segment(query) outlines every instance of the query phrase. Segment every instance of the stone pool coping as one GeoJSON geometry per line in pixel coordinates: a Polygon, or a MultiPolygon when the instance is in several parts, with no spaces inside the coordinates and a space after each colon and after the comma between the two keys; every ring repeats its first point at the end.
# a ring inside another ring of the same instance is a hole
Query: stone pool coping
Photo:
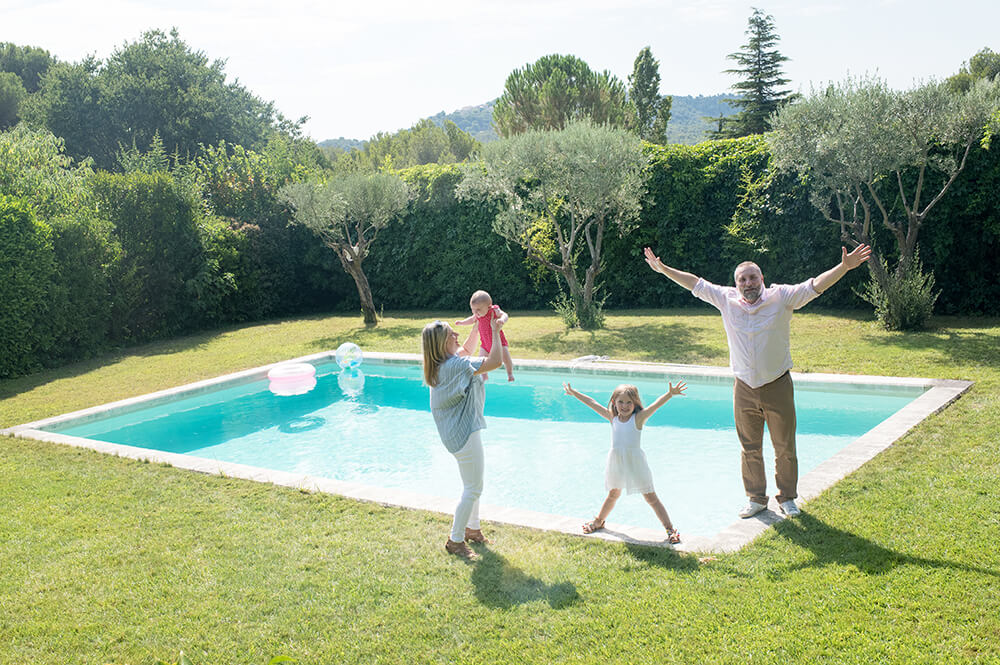
{"type": "MultiPolygon", "coordinates": [[[[334,362],[335,351],[326,351],[164,390],[0,430],[0,434],[74,446],[138,460],[169,464],[178,468],[245,479],[313,491],[324,492],[385,505],[452,514],[456,498],[434,496],[403,490],[379,487],[196,457],[53,433],[41,429],[72,420],[81,423],[114,414],[120,414],[176,399],[214,390],[221,384],[237,385],[265,379],[269,368],[289,362],[334,362]]],[[[971,381],[792,372],[796,384],[804,389],[810,384],[887,390],[920,389],[926,392],[800,478],[798,486],[800,507],[877,455],[930,415],[938,413],[972,387],[971,381]]],[[[712,537],[686,536],[681,544],[670,546],[661,531],[608,522],[605,529],[589,536],[580,533],[581,517],[571,517],[485,504],[479,508],[483,520],[563,533],[586,538],[672,548],[683,551],[714,552],[736,551],[754,540],[772,525],[783,519],[773,498],[769,509],[750,519],[738,519],[712,537]]],[[[730,384],[734,380],[730,368],[587,358],[570,361],[515,359],[514,364],[520,371],[570,370],[577,373],[597,373],[673,380],[692,378],[730,384]]],[[[420,364],[420,354],[365,352],[366,359],[389,364],[420,364]]]]}

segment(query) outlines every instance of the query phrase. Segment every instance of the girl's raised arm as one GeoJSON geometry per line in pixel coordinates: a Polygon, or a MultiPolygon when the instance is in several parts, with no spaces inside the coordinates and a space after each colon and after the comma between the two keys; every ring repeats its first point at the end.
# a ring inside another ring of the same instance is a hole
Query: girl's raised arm
{"type": "Polygon", "coordinates": [[[610,421],[614,417],[609,409],[602,405],[592,398],[572,388],[569,383],[562,383],[566,394],[572,395],[606,419],[610,421]]]}
{"type": "Polygon", "coordinates": [[[674,396],[679,395],[683,395],[686,388],[686,383],[680,380],[676,386],[671,383],[668,384],[668,391],[655,400],[654,402],[637,413],[635,419],[637,428],[641,428],[648,419],[662,406],[674,396]]]}

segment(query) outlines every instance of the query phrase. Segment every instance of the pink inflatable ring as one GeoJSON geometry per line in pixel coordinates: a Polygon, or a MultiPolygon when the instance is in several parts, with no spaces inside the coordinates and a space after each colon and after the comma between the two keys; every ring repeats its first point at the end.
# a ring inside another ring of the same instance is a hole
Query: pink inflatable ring
{"type": "Polygon", "coordinates": [[[315,367],[307,363],[286,363],[271,368],[268,373],[269,385],[269,390],[276,395],[287,396],[304,394],[316,386],[315,367]]]}

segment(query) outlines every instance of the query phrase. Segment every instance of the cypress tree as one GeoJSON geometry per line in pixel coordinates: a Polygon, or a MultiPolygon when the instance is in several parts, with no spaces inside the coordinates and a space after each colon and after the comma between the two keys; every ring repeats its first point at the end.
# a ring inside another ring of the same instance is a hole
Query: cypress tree
{"type": "Polygon", "coordinates": [[[773,16],[764,14],[760,9],[754,8],[748,22],[747,34],[750,40],[736,53],[729,54],[727,58],[735,61],[740,67],[726,70],[725,73],[738,75],[743,79],[730,87],[740,96],[726,101],[731,105],[742,110],[734,116],[723,121],[719,131],[712,134],[718,138],[732,138],[764,133],[770,129],[769,117],[783,105],[795,98],[791,91],[779,89],[790,81],[783,76],[782,63],[790,60],[775,48],[779,38],[775,30],[773,16]]]}

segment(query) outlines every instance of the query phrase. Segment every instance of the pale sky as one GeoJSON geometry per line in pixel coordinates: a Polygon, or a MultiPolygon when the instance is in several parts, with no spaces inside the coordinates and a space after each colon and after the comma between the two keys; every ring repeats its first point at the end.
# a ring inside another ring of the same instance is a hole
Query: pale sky
{"type": "Polygon", "coordinates": [[[908,88],[918,81],[949,76],[983,46],[1000,52],[1000,0],[758,0],[754,3],[731,0],[515,0],[484,2],[473,0],[286,0],[282,2],[251,0],[0,0],[0,42],[42,47],[61,60],[76,61],[91,53],[102,60],[126,42],[136,42],[145,30],[178,28],[182,40],[211,59],[226,59],[225,72],[290,118],[310,116],[304,131],[317,141],[340,137],[367,139],[377,132],[404,129],[428,116],[486,102],[500,96],[508,73],[551,53],[576,55],[597,71],[608,70],[626,83],[639,49],[649,45],[660,64],[662,94],[692,95],[728,93],[736,78],[721,72],[734,64],[725,57],[746,43],[747,20],[754,6],[773,16],[790,88],[807,94],[811,86],[869,73],[877,74],[895,88],[908,88]]]}

